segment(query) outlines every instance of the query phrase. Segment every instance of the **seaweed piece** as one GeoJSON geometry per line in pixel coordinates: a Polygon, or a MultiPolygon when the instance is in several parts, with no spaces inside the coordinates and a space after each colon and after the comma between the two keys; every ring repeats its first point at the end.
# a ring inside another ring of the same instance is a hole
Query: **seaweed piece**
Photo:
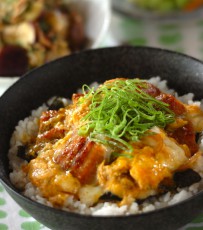
{"type": "Polygon", "coordinates": [[[110,192],[108,192],[104,194],[100,197],[100,200],[111,201],[119,201],[123,200],[119,197],[115,195],[110,192]]]}
{"type": "Polygon", "coordinates": [[[147,201],[147,202],[152,203],[156,201],[159,197],[167,193],[168,192],[175,193],[177,188],[176,184],[174,182],[171,178],[166,178],[164,179],[163,179],[160,183],[158,187],[158,191],[157,189],[158,194],[149,196],[149,197],[142,199],[138,199],[134,201],[137,203],[139,204],[137,205],[142,205],[143,203],[147,201]]]}
{"type": "Polygon", "coordinates": [[[201,138],[201,134],[200,133],[196,133],[195,136],[196,143],[198,143],[200,138],[201,138]]]}
{"type": "Polygon", "coordinates": [[[150,195],[149,197],[142,199],[138,199],[133,202],[135,202],[139,205],[141,205],[145,202],[147,202],[151,203],[155,202],[160,195],[160,194],[156,195],[150,195]]]}
{"type": "Polygon", "coordinates": [[[160,183],[158,187],[158,193],[160,194],[164,194],[170,191],[172,192],[176,190],[177,186],[171,178],[167,178],[163,179],[160,183]]]}
{"type": "Polygon", "coordinates": [[[29,155],[25,152],[27,152],[26,149],[27,151],[27,146],[19,145],[21,146],[16,147],[18,148],[17,151],[17,156],[22,159],[28,161],[28,162],[35,158],[36,158],[37,154],[33,155],[29,155]]]}
{"type": "Polygon", "coordinates": [[[61,97],[56,97],[49,106],[48,109],[51,110],[59,110],[60,108],[64,108],[64,104],[61,97]]]}
{"type": "Polygon", "coordinates": [[[173,177],[173,179],[177,187],[181,188],[190,186],[191,185],[200,181],[201,180],[201,176],[195,171],[192,169],[186,169],[188,170],[176,172],[173,177]]]}
{"type": "Polygon", "coordinates": [[[162,195],[166,194],[168,192],[176,193],[178,187],[180,188],[187,187],[191,185],[200,181],[201,180],[201,176],[195,171],[192,169],[186,169],[188,170],[176,172],[171,180],[171,178],[166,178],[162,181],[161,182],[158,187],[158,194],[150,196],[144,199],[138,199],[134,201],[139,205],[141,205],[146,201],[150,203],[153,202],[162,195]]]}

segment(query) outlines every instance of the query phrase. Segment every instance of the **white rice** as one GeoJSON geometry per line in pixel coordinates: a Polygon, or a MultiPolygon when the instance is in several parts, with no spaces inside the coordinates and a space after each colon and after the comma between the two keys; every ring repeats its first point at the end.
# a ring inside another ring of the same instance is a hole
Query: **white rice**
{"type": "MultiPolygon", "coordinates": [[[[141,204],[135,202],[128,206],[118,206],[117,204],[109,202],[100,203],[93,207],[88,207],[84,204],[70,196],[66,201],[63,209],[83,214],[98,215],[124,215],[135,214],[152,211],[161,208],[171,205],[186,199],[194,195],[199,191],[203,189],[203,179],[199,183],[196,183],[190,186],[190,187],[178,189],[178,191],[175,195],[169,192],[159,197],[157,197],[151,200],[147,200],[141,204]]],[[[21,170],[22,165],[28,164],[27,162],[17,157],[17,150],[18,146],[24,145],[32,138],[37,134],[39,123],[39,118],[42,112],[43,111],[47,110],[48,106],[44,104],[37,109],[32,111],[30,116],[20,121],[16,127],[11,139],[10,144],[10,149],[8,155],[12,172],[10,174],[10,179],[13,184],[18,188],[22,190],[24,195],[40,203],[50,206],[52,206],[51,203],[41,196],[40,191],[29,182],[27,177],[25,173],[21,170]]],[[[166,80],[162,80],[158,77],[154,77],[148,81],[158,87],[161,91],[175,95],[178,99],[187,104],[191,104],[195,103],[200,105],[200,102],[194,102],[192,93],[180,96],[173,90],[168,88],[166,80]]],[[[203,178],[203,157],[201,157],[196,164],[194,170],[198,172],[202,178],[203,178]]],[[[203,150],[203,140],[199,141],[200,150],[203,150]]],[[[93,83],[90,87],[94,86],[97,87],[98,83],[93,83]]],[[[50,99],[49,104],[54,99],[50,99]]],[[[68,102],[64,98],[64,103],[68,102]]]]}

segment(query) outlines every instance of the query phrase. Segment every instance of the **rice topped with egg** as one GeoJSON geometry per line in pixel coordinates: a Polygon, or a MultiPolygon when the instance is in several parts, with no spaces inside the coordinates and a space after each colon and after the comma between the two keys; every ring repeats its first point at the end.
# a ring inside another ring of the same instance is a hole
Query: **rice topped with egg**
{"type": "Polygon", "coordinates": [[[54,97],[32,112],[30,116],[19,122],[14,131],[10,143],[9,158],[11,171],[10,180],[24,195],[36,201],[49,206],[83,214],[98,215],[122,215],[137,214],[150,211],[171,205],[186,199],[192,196],[202,189],[203,185],[203,165],[201,133],[203,129],[203,113],[200,102],[194,102],[192,93],[180,96],[173,90],[167,88],[166,81],[162,81],[158,76],[148,80],[119,78],[110,80],[101,85],[94,83],[90,86],[84,85],[81,90],[72,96],[72,100],[64,98],[54,97]]]}

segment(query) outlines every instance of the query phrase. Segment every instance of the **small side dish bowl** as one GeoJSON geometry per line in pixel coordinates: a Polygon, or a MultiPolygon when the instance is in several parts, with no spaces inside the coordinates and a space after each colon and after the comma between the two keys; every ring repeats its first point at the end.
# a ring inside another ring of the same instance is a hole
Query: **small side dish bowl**
{"type": "Polygon", "coordinates": [[[1,38],[0,51],[0,76],[5,77],[21,76],[21,75],[30,70],[57,58],[79,51],[98,47],[101,43],[108,29],[110,23],[111,7],[109,0],[100,1],[96,0],[61,0],[56,2],[52,1],[37,1],[32,3],[16,1],[11,4],[6,2],[2,6],[2,11],[0,17],[1,23],[0,34],[1,38]]]}
{"type": "Polygon", "coordinates": [[[94,216],[79,214],[61,210],[43,205],[32,200],[22,195],[12,184],[9,178],[9,169],[8,152],[11,136],[18,121],[23,119],[29,115],[31,110],[35,109],[54,95],[65,97],[70,97],[79,88],[84,84],[89,84],[96,81],[101,83],[108,79],[119,77],[132,78],[138,77],[145,79],[156,76],[160,76],[162,80],[167,80],[170,88],[174,88],[180,95],[190,92],[194,93],[195,99],[200,100],[203,98],[203,63],[193,58],[177,53],[160,49],[141,47],[114,47],[85,51],[58,59],[32,71],[25,75],[7,90],[0,99],[0,175],[1,181],[7,191],[14,200],[24,209],[37,220],[49,228],[61,230],[65,229],[76,230],[84,229],[107,230],[123,230],[163,229],[167,230],[176,229],[190,222],[203,211],[203,190],[192,197],[171,206],[142,214],[122,216],[114,216],[113,213],[109,216],[94,216]]]}

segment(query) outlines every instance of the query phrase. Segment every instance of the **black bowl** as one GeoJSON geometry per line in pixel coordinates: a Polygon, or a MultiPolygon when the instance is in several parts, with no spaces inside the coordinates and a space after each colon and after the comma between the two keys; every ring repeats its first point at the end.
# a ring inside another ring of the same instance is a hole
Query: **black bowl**
{"type": "Polygon", "coordinates": [[[114,47],[87,51],[62,58],[47,64],[27,74],[11,87],[6,92],[0,99],[0,178],[7,191],[16,202],[29,213],[40,222],[52,229],[86,230],[121,230],[126,229],[130,230],[151,229],[170,229],[174,230],[186,224],[191,221],[199,214],[203,211],[203,191],[187,200],[172,206],[144,214],[136,215],[113,217],[95,217],[82,215],[55,209],[35,202],[25,197],[18,192],[11,183],[9,179],[9,171],[7,154],[12,133],[18,121],[28,116],[31,110],[39,106],[49,98],[54,95],[69,97],[84,83],[88,84],[94,81],[102,82],[108,79],[119,77],[124,77],[131,78],[138,77],[146,79],[155,76],[159,76],[163,79],[168,80],[169,86],[176,89],[181,94],[192,92],[195,94],[195,99],[199,99],[203,98],[203,63],[197,60],[187,56],[165,50],[143,47],[114,47]]]}

